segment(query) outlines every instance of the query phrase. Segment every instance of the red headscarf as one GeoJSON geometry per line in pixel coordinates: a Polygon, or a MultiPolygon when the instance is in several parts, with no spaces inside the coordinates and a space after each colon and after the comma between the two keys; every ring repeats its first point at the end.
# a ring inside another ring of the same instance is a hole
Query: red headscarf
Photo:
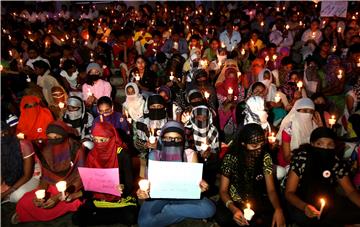
{"type": "Polygon", "coordinates": [[[225,71],[225,80],[217,85],[216,88],[217,93],[225,97],[227,97],[228,93],[228,89],[231,88],[233,89],[233,94],[234,96],[238,96],[239,95],[238,82],[237,74],[237,70],[233,68],[230,68],[225,71]],[[230,74],[234,74],[234,76],[230,76],[230,74]]]}
{"type": "MultiPolygon", "coordinates": [[[[94,147],[88,155],[86,162],[86,167],[95,168],[118,168],[118,161],[117,157],[118,149],[126,149],[126,144],[122,142],[116,130],[113,125],[108,122],[96,122],[92,132],[92,136],[96,136],[108,138],[110,139],[106,142],[102,143],[94,143],[94,147]]],[[[94,198],[100,199],[108,201],[112,201],[119,197],[111,195],[101,193],[97,193],[93,192],[94,198]]]]}
{"type": "Polygon", "coordinates": [[[26,139],[30,140],[39,139],[46,139],[46,131],[48,124],[54,120],[52,115],[50,111],[46,108],[40,106],[40,99],[35,96],[24,96],[20,103],[20,109],[21,113],[18,124],[17,129],[17,133],[25,133],[26,139]],[[25,104],[35,104],[37,105],[30,108],[25,108],[25,104]]]}

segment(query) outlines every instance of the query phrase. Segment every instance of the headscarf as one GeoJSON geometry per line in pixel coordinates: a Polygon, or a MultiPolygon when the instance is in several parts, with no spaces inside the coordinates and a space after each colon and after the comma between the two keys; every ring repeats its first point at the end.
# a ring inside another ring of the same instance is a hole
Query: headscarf
{"type": "Polygon", "coordinates": [[[258,81],[262,83],[266,86],[266,87],[268,90],[273,80],[271,71],[268,69],[266,68],[264,69],[259,73],[258,77],[258,81]],[[265,72],[269,72],[270,74],[270,79],[265,79],[264,76],[265,72]]]}
{"type": "Polygon", "coordinates": [[[243,113],[245,116],[244,121],[244,125],[246,125],[250,123],[255,123],[261,125],[262,128],[270,131],[271,129],[270,125],[267,120],[268,116],[267,112],[265,110],[265,102],[263,98],[259,96],[252,96],[246,101],[246,105],[245,109],[243,113]]]}
{"type": "Polygon", "coordinates": [[[165,102],[161,95],[156,94],[149,96],[149,97],[147,101],[147,108],[149,115],[149,119],[152,120],[161,120],[166,118],[165,102]],[[159,109],[153,109],[149,108],[154,104],[159,104],[163,105],[163,108],[159,109]]]}
{"type": "Polygon", "coordinates": [[[233,93],[234,97],[237,97],[239,95],[238,82],[237,73],[238,71],[234,68],[228,68],[225,72],[225,80],[222,82],[217,83],[217,88],[216,86],[217,93],[225,97],[227,97],[228,93],[228,89],[231,88],[233,89],[233,93]],[[230,74],[234,74],[234,76],[230,76],[230,74]]]}
{"type": "Polygon", "coordinates": [[[278,138],[280,144],[282,144],[282,131],[286,129],[287,131],[291,125],[291,131],[288,131],[289,134],[291,134],[291,140],[290,147],[292,151],[297,148],[302,144],[309,143],[311,133],[316,127],[312,120],[312,114],[306,113],[301,113],[297,110],[308,108],[309,109],[315,110],[315,106],[311,99],[307,98],[302,98],[297,100],[291,110],[286,116],[283,120],[281,124],[277,136],[277,140],[278,138]]]}
{"type": "MultiPolygon", "coordinates": [[[[91,168],[119,168],[118,157],[118,153],[123,152],[122,150],[127,148],[126,144],[122,141],[113,125],[111,123],[103,121],[105,122],[96,122],[92,132],[92,136],[97,136],[106,138],[110,139],[106,142],[102,143],[98,143],[94,142],[94,147],[88,155],[85,166],[91,168]]],[[[113,201],[119,198],[118,196],[111,195],[100,193],[93,192],[94,198],[109,201],[113,201]]]]}
{"type": "Polygon", "coordinates": [[[26,139],[31,140],[38,139],[42,138],[42,139],[46,138],[45,131],[49,123],[53,121],[52,113],[46,108],[40,106],[40,99],[35,96],[24,96],[20,103],[20,107],[21,115],[20,113],[19,123],[17,127],[17,133],[23,133],[26,137],[26,139]],[[30,104],[35,104],[36,105],[30,108],[25,108],[25,105],[30,104]]]}
{"type": "Polygon", "coordinates": [[[128,83],[125,88],[126,97],[126,101],[123,104],[124,107],[128,113],[131,118],[136,121],[143,116],[145,104],[145,101],[142,95],[140,94],[139,89],[136,83],[128,83]],[[134,95],[128,95],[127,92],[126,92],[129,87],[131,87],[134,89],[135,93],[134,95]]]}
{"type": "Polygon", "coordinates": [[[213,124],[213,117],[211,112],[208,107],[202,105],[193,108],[191,113],[189,122],[187,126],[188,128],[192,128],[193,130],[193,135],[195,143],[195,146],[198,151],[201,151],[201,145],[204,144],[210,145],[212,149],[218,149],[219,147],[218,132],[216,128],[213,124]],[[199,121],[195,118],[199,115],[202,115],[207,117],[207,121],[199,121]]]}
{"type": "Polygon", "coordinates": [[[83,128],[87,122],[88,119],[86,111],[84,102],[77,96],[70,96],[67,101],[67,105],[79,108],[79,109],[75,111],[71,111],[67,110],[66,111],[63,118],[64,122],[71,125],[72,127],[76,129],[81,133],[83,128]]]}
{"type": "Polygon", "coordinates": [[[187,98],[187,102],[192,106],[194,107],[200,105],[205,105],[205,101],[203,96],[200,90],[196,89],[193,89],[189,91],[186,97],[187,98]],[[197,98],[201,98],[202,100],[203,101],[195,102],[190,102],[194,99],[196,99],[197,98]]]}
{"type": "Polygon", "coordinates": [[[157,93],[160,94],[161,92],[165,92],[168,98],[170,98],[166,101],[165,105],[167,113],[167,115],[171,120],[173,116],[173,110],[172,99],[172,95],[171,90],[168,86],[164,85],[161,85],[163,86],[159,86],[161,87],[159,88],[157,93]]]}
{"type": "Polygon", "coordinates": [[[46,134],[55,133],[63,137],[60,139],[49,139],[46,145],[42,151],[37,153],[38,157],[41,162],[42,170],[42,179],[50,184],[54,184],[60,180],[64,180],[68,182],[68,187],[74,185],[77,190],[81,187],[81,182],[80,177],[78,171],[78,167],[84,166],[84,162],[85,158],[84,149],[80,143],[72,138],[71,135],[77,132],[62,121],[53,121],[47,128],[46,130],[46,134]]]}
{"type": "Polygon", "coordinates": [[[226,77],[225,74],[226,74],[226,70],[230,68],[234,68],[237,72],[241,72],[240,71],[237,64],[236,60],[232,59],[227,59],[224,64],[224,66],[221,71],[217,80],[216,79],[215,87],[219,86],[218,85],[218,83],[220,83],[224,81],[226,77]]]}
{"type": "MultiPolygon", "coordinates": [[[[6,134],[6,135],[1,137],[1,179],[9,186],[13,185],[22,177],[23,173],[23,159],[20,145],[19,141],[15,135],[6,134]]],[[[9,131],[11,126],[2,121],[1,122],[1,131],[9,131]]]]}
{"type": "Polygon", "coordinates": [[[159,151],[155,152],[154,155],[155,155],[154,159],[158,161],[186,161],[186,158],[184,150],[185,139],[184,136],[184,129],[183,125],[179,122],[175,121],[168,121],[163,127],[161,130],[160,139],[159,138],[160,147],[159,151]],[[180,134],[182,139],[182,141],[181,142],[171,141],[163,141],[163,136],[169,132],[176,132],[180,134]]]}

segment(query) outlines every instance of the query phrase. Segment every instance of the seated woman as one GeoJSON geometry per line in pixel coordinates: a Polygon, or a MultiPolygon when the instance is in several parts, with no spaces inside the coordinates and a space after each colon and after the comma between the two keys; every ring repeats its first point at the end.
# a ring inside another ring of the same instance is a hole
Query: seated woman
{"type": "MultiPolygon", "coordinates": [[[[138,223],[140,227],[148,226],[159,227],[168,226],[182,221],[187,218],[202,219],[211,217],[215,211],[215,206],[210,200],[204,197],[204,198],[197,200],[186,200],[164,199],[155,199],[149,200],[149,193],[138,189],[137,194],[139,199],[147,199],[141,207],[138,219],[138,223]]],[[[181,123],[174,121],[168,121],[161,130],[160,139],[160,150],[154,150],[149,155],[149,159],[160,161],[197,162],[197,157],[192,150],[184,150],[184,146],[185,142],[184,137],[184,128],[181,123]]],[[[200,187],[202,192],[206,191],[209,188],[207,184],[203,179],[200,183],[200,187]]]]}
{"type": "Polygon", "coordinates": [[[318,127],[323,125],[319,113],[314,112],[315,108],[314,104],[311,99],[307,98],[301,98],[295,102],[294,106],[288,114],[283,120],[278,131],[277,138],[279,141],[280,148],[277,157],[279,166],[285,167],[289,165],[291,160],[292,152],[296,149],[301,145],[309,142],[310,135],[313,130],[318,127]]]}
{"type": "Polygon", "coordinates": [[[34,189],[38,186],[39,180],[35,175],[33,178],[34,172],[34,161],[35,157],[33,147],[30,141],[26,140],[20,140],[15,136],[14,132],[9,125],[2,121],[1,122],[1,194],[1,198],[2,202],[6,200],[15,203],[19,202],[18,201],[25,193],[34,189]]]}
{"type": "Polygon", "coordinates": [[[360,223],[360,194],[354,187],[351,182],[348,175],[349,174],[347,165],[338,158],[335,148],[336,136],[329,128],[324,127],[320,127],[311,132],[310,143],[302,146],[294,153],[286,185],[285,197],[289,204],[289,213],[291,217],[298,225],[305,226],[342,226],[346,224],[356,224],[360,223]],[[326,202],[322,213],[320,213],[320,200],[322,197],[326,202]],[[340,195],[336,189],[338,185],[343,189],[340,195]]]}
{"type": "Polygon", "coordinates": [[[119,190],[122,193],[121,198],[118,196],[102,193],[92,192],[85,192],[84,194],[85,202],[73,216],[73,223],[82,226],[92,225],[111,224],[119,223],[129,225],[136,224],[137,212],[136,199],[131,196],[133,189],[133,179],[131,159],[128,153],[126,144],[122,141],[113,125],[108,122],[100,122],[95,124],[92,134],[95,145],[88,155],[85,166],[89,168],[119,168],[119,175],[121,178],[119,190]],[[107,204],[103,204],[105,200],[107,204]]]}
{"type": "Polygon", "coordinates": [[[19,201],[16,207],[16,212],[12,217],[12,223],[42,221],[50,221],[67,213],[76,211],[81,204],[79,198],[81,194],[80,190],[82,186],[81,180],[78,171],[78,167],[84,166],[84,149],[79,142],[73,140],[70,136],[74,129],[71,128],[61,121],[56,121],[48,125],[46,130],[47,138],[47,143],[41,151],[35,151],[41,163],[42,169],[42,175],[40,180],[39,189],[47,190],[45,199],[38,199],[35,195],[35,190],[26,193],[19,201]],[[62,202],[62,194],[57,189],[55,185],[59,181],[67,181],[66,199],[62,202]]]}
{"type": "Polygon", "coordinates": [[[30,96],[25,96],[21,99],[20,106],[20,110],[21,112],[17,129],[17,133],[21,133],[24,134],[24,138],[29,140],[42,139],[46,138],[46,134],[45,132],[47,127],[49,123],[53,121],[53,117],[50,111],[46,108],[41,106],[41,101],[38,97],[29,95],[30,96]]]}
{"type": "Polygon", "coordinates": [[[230,147],[229,153],[225,155],[221,168],[220,190],[219,194],[221,199],[218,204],[215,219],[220,226],[236,226],[241,225],[262,226],[271,226],[271,224],[278,226],[285,226],[285,221],[279,199],[275,189],[274,179],[272,169],[273,164],[270,154],[264,149],[265,139],[264,131],[260,125],[253,123],[244,126],[242,130],[237,135],[233,146],[230,147]],[[251,221],[245,219],[243,211],[247,203],[251,204],[251,209],[254,209],[255,214],[251,221]]]}

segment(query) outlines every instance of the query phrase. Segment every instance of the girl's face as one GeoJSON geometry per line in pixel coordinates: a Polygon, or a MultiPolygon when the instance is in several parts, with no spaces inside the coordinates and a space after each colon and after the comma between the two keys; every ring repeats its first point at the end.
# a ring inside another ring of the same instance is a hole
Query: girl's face
{"type": "Polygon", "coordinates": [[[290,81],[293,82],[297,82],[298,81],[298,77],[297,74],[292,74],[290,77],[290,81]]]}
{"type": "Polygon", "coordinates": [[[135,95],[135,91],[133,87],[128,87],[126,91],[127,95],[135,95]]]}
{"type": "Polygon", "coordinates": [[[136,61],[136,67],[140,70],[144,70],[145,69],[145,65],[146,65],[144,60],[142,58],[138,58],[136,61]]]}
{"type": "Polygon", "coordinates": [[[335,141],[333,139],[329,138],[320,138],[315,141],[310,144],[314,147],[326,149],[335,149],[335,141]]]}

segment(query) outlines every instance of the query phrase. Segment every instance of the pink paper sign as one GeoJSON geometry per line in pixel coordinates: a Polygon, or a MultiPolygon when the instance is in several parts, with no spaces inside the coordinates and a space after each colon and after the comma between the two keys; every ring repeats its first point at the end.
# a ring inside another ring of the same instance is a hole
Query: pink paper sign
{"type": "Polygon", "coordinates": [[[87,191],[91,191],[121,196],[120,192],[116,189],[117,185],[119,185],[119,172],[118,168],[90,168],[78,167],[79,172],[81,177],[84,188],[87,191]]]}

